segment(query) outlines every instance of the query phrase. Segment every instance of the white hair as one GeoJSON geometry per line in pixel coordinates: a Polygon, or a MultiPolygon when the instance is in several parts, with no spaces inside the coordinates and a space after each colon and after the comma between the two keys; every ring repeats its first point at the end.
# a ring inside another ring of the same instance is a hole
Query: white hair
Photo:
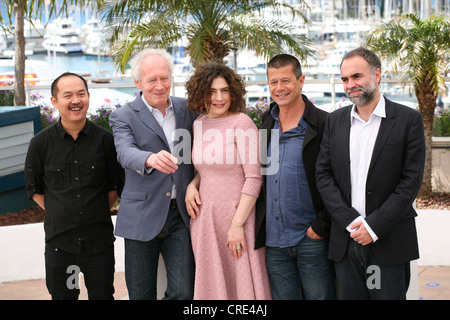
{"type": "Polygon", "coordinates": [[[140,71],[141,64],[144,58],[151,55],[157,55],[163,57],[167,61],[171,78],[173,73],[173,59],[171,55],[165,50],[159,49],[149,48],[141,51],[134,56],[130,61],[131,70],[131,74],[134,80],[139,81],[141,76],[140,71]]]}

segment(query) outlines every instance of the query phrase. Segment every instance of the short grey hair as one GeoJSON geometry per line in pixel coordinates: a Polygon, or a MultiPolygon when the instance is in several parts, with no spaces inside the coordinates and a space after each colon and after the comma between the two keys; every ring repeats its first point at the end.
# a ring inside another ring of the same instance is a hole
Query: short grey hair
{"type": "Polygon", "coordinates": [[[151,55],[157,55],[163,57],[167,61],[171,78],[172,78],[174,66],[173,65],[173,59],[171,55],[165,50],[161,49],[148,48],[141,51],[134,56],[130,61],[131,70],[131,74],[134,80],[139,81],[141,76],[140,71],[141,64],[144,58],[151,55]]]}
{"type": "Polygon", "coordinates": [[[358,56],[362,57],[371,67],[372,70],[376,70],[377,68],[381,70],[381,61],[377,55],[372,51],[366,48],[362,47],[358,47],[358,48],[352,50],[346,53],[343,57],[341,63],[341,67],[344,60],[357,56],[358,56]]]}

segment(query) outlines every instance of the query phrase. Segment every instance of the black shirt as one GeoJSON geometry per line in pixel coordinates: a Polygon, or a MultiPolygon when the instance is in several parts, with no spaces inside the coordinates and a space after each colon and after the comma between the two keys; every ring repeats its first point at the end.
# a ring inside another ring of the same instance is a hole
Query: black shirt
{"type": "Polygon", "coordinates": [[[108,192],[114,190],[120,194],[123,188],[124,178],[124,171],[118,162],[112,133],[88,120],[75,141],[64,129],[60,121],[42,131],[31,139],[25,163],[25,178],[27,195],[31,199],[34,193],[45,195],[45,218],[44,222],[45,240],[62,250],[70,253],[79,254],[83,246],[88,253],[94,253],[102,250],[111,245],[115,239],[113,233],[113,227],[108,200],[108,192]]]}

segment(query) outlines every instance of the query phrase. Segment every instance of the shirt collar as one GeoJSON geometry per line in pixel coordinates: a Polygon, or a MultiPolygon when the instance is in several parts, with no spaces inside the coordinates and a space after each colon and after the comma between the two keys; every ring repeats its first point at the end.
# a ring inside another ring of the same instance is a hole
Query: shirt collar
{"type": "MultiPolygon", "coordinates": [[[[386,116],[385,103],[385,99],[383,95],[380,95],[380,97],[379,101],[372,114],[371,117],[372,119],[372,116],[376,116],[381,118],[385,118],[386,116]]],[[[362,120],[356,111],[356,106],[354,105],[353,104],[350,115],[351,119],[350,119],[352,124],[353,122],[353,120],[355,119],[362,120]]]]}
{"type": "MultiPolygon", "coordinates": [[[[271,110],[272,111],[270,111],[273,118],[274,119],[278,122],[279,122],[279,107],[276,103],[271,110]]],[[[304,114],[304,112],[298,124],[299,125],[304,129],[306,129],[308,125],[303,116],[304,114]]]]}
{"type": "Polygon", "coordinates": [[[270,111],[273,118],[278,121],[279,119],[278,120],[279,112],[279,107],[276,103],[271,110],[272,111],[270,111]]]}
{"type": "MultiPolygon", "coordinates": [[[[161,113],[160,112],[158,109],[153,107],[149,105],[142,94],[142,100],[147,107],[153,115],[154,114],[157,112],[161,113]]],[[[174,111],[173,104],[171,99],[169,96],[169,105],[166,109],[166,113],[170,113],[170,112],[174,111]]]]}
{"type": "MultiPolygon", "coordinates": [[[[56,128],[58,133],[62,140],[64,138],[66,134],[69,135],[65,130],[61,122],[61,117],[60,117],[56,124],[56,128]]],[[[87,136],[89,136],[90,129],[92,124],[91,123],[86,117],[86,122],[84,127],[83,128],[80,132],[80,133],[84,133],[87,136]]]]}

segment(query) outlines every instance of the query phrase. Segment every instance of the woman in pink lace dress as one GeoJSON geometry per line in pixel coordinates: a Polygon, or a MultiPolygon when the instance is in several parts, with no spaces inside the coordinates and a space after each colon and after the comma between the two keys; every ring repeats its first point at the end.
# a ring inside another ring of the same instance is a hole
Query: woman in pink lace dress
{"type": "Polygon", "coordinates": [[[245,113],[245,86],[240,76],[227,66],[217,63],[208,63],[198,67],[195,73],[186,84],[188,95],[188,109],[202,114],[194,123],[194,138],[192,160],[197,172],[195,178],[188,187],[186,195],[186,203],[191,219],[191,235],[196,267],[194,294],[194,299],[271,299],[271,295],[265,263],[265,248],[254,250],[255,203],[260,191],[262,180],[258,153],[259,139],[258,131],[252,120],[245,113]]]}

